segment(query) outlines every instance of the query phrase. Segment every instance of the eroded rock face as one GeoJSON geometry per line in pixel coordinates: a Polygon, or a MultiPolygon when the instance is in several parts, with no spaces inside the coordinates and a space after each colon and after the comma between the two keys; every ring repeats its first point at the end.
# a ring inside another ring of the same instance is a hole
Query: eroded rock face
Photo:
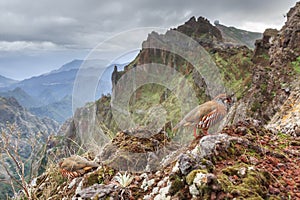
{"type": "Polygon", "coordinates": [[[264,34],[262,39],[257,41],[253,59],[254,65],[252,69],[252,84],[250,89],[245,93],[243,97],[233,108],[232,116],[231,118],[234,123],[238,121],[243,120],[249,117],[260,120],[263,124],[267,124],[280,109],[283,104],[289,97],[292,91],[297,92],[295,88],[299,83],[299,74],[293,69],[292,64],[300,55],[299,45],[300,43],[300,3],[298,2],[295,7],[290,10],[288,14],[288,18],[286,23],[278,33],[276,30],[271,29],[267,29],[264,34]]]}
{"type": "Polygon", "coordinates": [[[275,29],[266,29],[264,33],[263,34],[263,38],[258,40],[256,40],[255,45],[256,47],[252,59],[254,63],[263,65],[267,65],[269,64],[269,60],[267,59],[269,50],[274,39],[277,35],[278,31],[275,29]]]}
{"type": "Polygon", "coordinates": [[[270,59],[272,66],[277,67],[286,65],[287,63],[296,59],[300,54],[300,50],[299,46],[300,42],[300,2],[297,2],[295,7],[291,8],[287,15],[287,20],[285,24],[279,32],[277,36],[273,46],[270,49],[270,53],[271,57],[270,59]]]}
{"type": "Polygon", "coordinates": [[[300,137],[300,88],[297,88],[296,90],[291,93],[289,97],[282,106],[278,112],[274,116],[271,120],[267,127],[270,128],[283,132],[290,135],[296,136],[300,137]]]}

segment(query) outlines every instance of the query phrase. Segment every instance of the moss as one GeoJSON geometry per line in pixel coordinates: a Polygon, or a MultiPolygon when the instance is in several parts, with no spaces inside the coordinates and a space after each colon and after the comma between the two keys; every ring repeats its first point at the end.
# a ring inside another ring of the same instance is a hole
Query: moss
{"type": "Polygon", "coordinates": [[[227,192],[236,197],[240,197],[250,199],[266,199],[268,191],[268,186],[271,180],[270,175],[266,172],[262,172],[255,170],[249,170],[249,166],[245,164],[235,164],[237,165],[226,167],[217,177],[223,191],[227,192]],[[242,167],[245,167],[247,170],[243,176],[240,175],[239,172],[242,167]],[[233,179],[229,177],[240,177],[233,179]]]}
{"type": "Polygon", "coordinates": [[[102,167],[92,173],[90,173],[87,177],[86,175],[84,181],[83,186],[84,188],[87,187],[94,185],[96,183],[100,183],[100,184],[108,182],[113,176],[115,173],[116,172],[112,169],[105,166],[102,167]]]}
{"type": "Polygon", "coordinates": [[[207,174],[208,172],[207,170],[199,169],[195,170],[194,170],[187,175],[186,178],[186,183],[189,185],[191,185],[193,182],[197,174],[200,173],[207,174]]]}
{"type": "Polygon", "coordinates": [[[261,91],[264,95],[267,91],[267,84],[265,83],[263,83],[260,85],[261,91]]]}
{"type": "Polygon", "coordinates": [[[93,173],[87,177],[86,182],[87,180],[86,185],[87,187],[96,184],[94,183],[99,183],[98,176],[98,174],[95,174],[93,173]]]}
{"type": "Polygon", "coordinates": [[[174,176],[170,176],[170,181],[172,182],[171,186],[169,190],[170,195],[174,196],[172,195],[174,195],[183,188],[185,184],[184,183],[183,179],[177,175],[172,175],[174,176]]]}
{"type": "Polygon", "coordinates": [[[205,166],[207,171],[210,172],[212,172],[214,170],[214,166],[211,161],[208,160],[204,158],[203,157],[200,161],[200,164],[205,166]]]}
{"type": "Polygon", "coordinates": [[[269,60],[270,58],[270,56],[266,53],[264,53],[261,55],[258,56],[262,58],[265,60],[269,60]]]}

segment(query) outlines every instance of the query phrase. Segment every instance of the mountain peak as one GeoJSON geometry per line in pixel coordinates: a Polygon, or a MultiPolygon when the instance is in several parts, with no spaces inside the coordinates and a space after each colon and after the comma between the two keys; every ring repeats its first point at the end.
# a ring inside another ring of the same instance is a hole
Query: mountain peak
{"type": "Polygon", "coordinates": [[[79,68],[83,62],[83,60],[75,59],[63,65],[58,69],[51,72],[49,73],[55,73],[64,71],[68,71],[74,69],[79,69],[79,68]]]}

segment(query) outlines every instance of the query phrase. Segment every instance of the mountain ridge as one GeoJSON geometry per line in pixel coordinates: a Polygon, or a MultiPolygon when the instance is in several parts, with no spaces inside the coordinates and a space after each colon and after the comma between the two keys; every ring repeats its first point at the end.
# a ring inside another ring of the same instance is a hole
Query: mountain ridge
{"type": "Polygon", "coordinates": [[[256,32],[248,31],[241,29],[236,28],[232,26],[230,26],[228,27],[219,23],[215,23],[215,25],[221,32],[225,42],[235,45],[245,45],[252,49],[256,48],[255,47],[255,42],[257,39],[262,37],[262,33],[256,32]]]}
{"type": "Polygon", "coordinates": [[[18,82],[19,81],[9,78],[8,78],[4,76],[0,75],[0,88],[6,87],[10,85],[18,82]]]}
{"type": "MultiPolygon", "coordinates": [[[[62,123],[68,118],[72,116],[72,98],[65,99],[66,96],[71,96],[73,91],[73,85],[81,65],[84,63],[84,68],[80,71],[82,76],[87,76],[87,80],[96,74],[92,71],[99,71],[96,67],[102,67],[105,71],[99,83],[102,87],[98,87],[97,94],[98,95],[110,93],[112,88],[111,81],[111,74],[115,65],[113,64],[105,68],[103,66],[106,61],[98,59],[90,60],[83,60],[75,59],[61,66],[59,69],[37,76],[12,84],[5,88],[0,88],[0,96],[13,97],[17,99],[20,104],[30,110],[38,116],[43,117],[47,116],[61,123],[62,123]],[[64,111],[64,114],[59,112],[64,111]]],[[[124,64],[116,64],[121,70],[126,63],[124,64]]]]}

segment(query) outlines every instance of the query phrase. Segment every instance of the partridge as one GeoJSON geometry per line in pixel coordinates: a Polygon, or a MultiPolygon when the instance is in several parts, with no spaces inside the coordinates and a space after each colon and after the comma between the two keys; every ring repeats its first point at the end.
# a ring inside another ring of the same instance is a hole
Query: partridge
{"type": "Polygon", "coordinates": [[[199,105],[189,112],[173,129],[173,131],[175,131],[179,128],[181,127],[192,126],[194,127],[194,135],[197,139],[197,137],[196,129],[202,129],[204,134],[206,135],[209,128],[215,124],[219,122],[224,118],[233,102],[232,97],[233,95],[220,94],[217,96],[212,100],[199,105]]]}
{"type": "Polygon", "coordinates": [[[73,178],[78,177],[84,174],[94,168],[98,168],[96,167],[100,166],[96,163],[88,160],[80,156],[75,155],[64,159],[58,164],[59,168],[59,170],[63,176],[69,178],[73,178]]]}

